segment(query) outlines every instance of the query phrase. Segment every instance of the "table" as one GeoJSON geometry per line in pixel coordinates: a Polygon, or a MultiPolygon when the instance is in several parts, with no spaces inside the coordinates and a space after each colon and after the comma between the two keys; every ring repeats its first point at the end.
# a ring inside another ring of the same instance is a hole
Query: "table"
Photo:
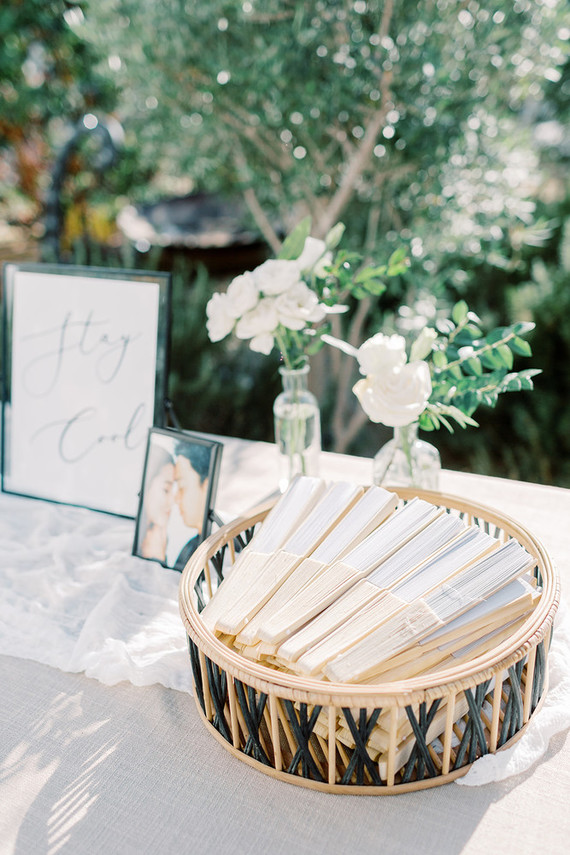
{"type": "MultiPolygon", "coordinates": [[[[570,834],[570,739],[567,732],[553,738],[544,758],[526,774],[484,787],[463,787],[456,784],[390,797],[330,795],[293,786],[260,774],[226,752],[203,727],[191,696],[156,685],[139,688],[125,682],[111,688],[91,679],[13,657],[0,656],[0,855],[128,853],[179,853],[248,855],[252,853],[311,855],[418,853],[422,855],[489,855],[496,852],[557,855],[567,851],[570,834]]],[[[570,570],[565,559],[570,550],[570,490],[443,471],[441,489],[492,505],[520,520],[544,541],[562,576],[563,598],[570,589],[570,570]]],[[[217,507],[224,515],[241,512],[265,497],[277,476],[274,449],[270,445],[225,439],[217,507]]],[[[371,461],[323,453],[322,476],[370,482],[371,461]]]]}

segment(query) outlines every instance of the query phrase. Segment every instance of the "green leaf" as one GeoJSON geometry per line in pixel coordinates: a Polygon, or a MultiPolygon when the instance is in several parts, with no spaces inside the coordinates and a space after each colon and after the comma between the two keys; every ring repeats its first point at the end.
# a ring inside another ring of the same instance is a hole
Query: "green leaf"
{"type": "Polygon", "coordinates": [[[478,357],[472,357],[467,359],[463,366],[465,371],[477,376],[483,374],[483,369],[481,361],[478,357]]]}
{"type": "Polygon", "coordinates": [[[368,280],[377,278],[386,274],[386,265],[376,267],[367,267],[358,272],[354,278],[354,282],[358,284],[366,284],[368,280]]]}
{"type": "Polygon", "coordinates": [[[405,273],[409,265],[409,261],[407,257],[405,248],[400,247],[392,253],[388,261],[387,270],[387,275],[391,277],[405,273]]]}
{"type": "Polygon", "coordinates": [[[469,323],[464,327],[463,331],[469,333],[473,339],[480,338],[483,334],[481,328],[477,324],[473,323],[469,323]]]}
{"type": "Polygon", "coordinates": [[[365,283],[364,287],[367,292],[375,296],[379,296],[384,293],[386,289],[386,285],[380,280],[376,279],[371,279],[365,283]]]}
{"type": "Polygon", "coordinates": [[[385,274],[390,277],[394,277],[406,273],[408,267],[407,263],[402,262],[401,264],[397,265],[389,265],[385,274]]]}
{"type": "Polygon", "coordinates": [[[454,378],[460,382],[463,378],[463,374],[460,366],[458,364],[447,369],[449,374],[454,378]]]}
{"type": "Polygon", "coordinates": [[[499,392],[497,389],[484,392],[481,397],[481,402],[487,406],[492,408],[496,406],[498,400],[499,392]]]}
{"type": "Polygon", "coordinates": [[[517,336],[508,343],[508,344],[512,351],[516,354],[521,356],[530,357],[532,353],[531,347],[527,341],[517,336]]]}
{"type": "Polygon", "coordinates": [[[493,344],[498,342],[505,337],[506,332],[507,334],[507,329],[503,327],[498,327],[490,332],[486,337],[486,339],[489,344],[493,344]]]}
{"type": "Polygon", "coordinates": [[[456,303],[453,307],[451,313],[451,317],[455,324],[458,325],[462,324],[467,318],[469,309],[467,303],[463,300],[456,303]]]}
{"type": "Polygon", "coordinates": [[[441,369],[445,368],[448,362],[447,356],[444,352],[440,350],[435,350],[432,355],[432,360],[435,367],[441,369]]]}
{"type": "Polygon", "coordinates": [[[511,369],[513,366],[513,354],[511,350],[507,344],[502,344],[494,351],[499,355],[507,369],[511,369]]]}
{"type": "Polygon", "coordinates": [[[393,252],[389,258],[388,262],[388,266],[394,266],[400,264],[406,260],[406,249],[403,247],[399,247],[393,252]]]}
{"type": "Polygon", "coordinates": [[[424,411],[421,415],[418,420],[420,428],[425,431],[432,431],[437,429],[438,425],[437,420],[428,411],[424,411]]]}
{"type": "Polygon", "coordinates": [[[476,409],[479,403],[479,397],[475,391],[470,390],[465,393],[461,402],[461,408],[464,413],[470,416],[476,409]]]}
{"type": "Polygon", "coordinates": [[[514,324],[513,329],[516,335],[521,336],[525,335],[531,332],[535,329],[535,324],[531,322],[519,322],[514,324]]]}
{"type": "Polygon", "coordinates": [[[455,337],[454,338],[454,344],[456,344],[458,348],[466,346],[475,347],[480,346],[480,340],[479,331],[471,325],[467,325],[464,327],[459,328],[455,337]]]}
{"type": "Polygon", "coordinates": [[[292,260],[297,258],[302,254],[306,239],[309,236],[312,222],[310,215],[301,221],[287,237],[284,241],[278,256],[279,259],[286,260],[292,260]]]}
{"type": "Polygon", "coordinates": [[[483,366],[492,370],[503,369],[505,367],[503,359],[494,351],[487,351],[480,356],[483,366]]]}

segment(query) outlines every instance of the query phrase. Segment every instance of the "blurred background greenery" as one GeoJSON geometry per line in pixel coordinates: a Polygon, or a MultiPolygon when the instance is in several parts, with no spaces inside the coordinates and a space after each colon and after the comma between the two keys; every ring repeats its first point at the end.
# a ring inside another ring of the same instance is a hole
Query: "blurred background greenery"
{"type": "MultiPolygon", "coordinates": [[[[534,392],[503,396],[496,410],[476,414],[481,428],[431,435],[448,467],[570,487],[570,196],[568,182],[569,27],[565,0],[416,0],[244,0],[12,0],[0,8],[0,260],[58,259],[65,262],[172,270],[174,286],[170,395],[183,428],[272,440],[272,402],[279,389],[276,358],[261,357],[233,340],[211,345],[205,330],[205,305],[212,292],[277,249],[283,234],[308,213],[313,217],[313,234],[321,236],[339,219],[347,225],[343,245],[381,263],[402,244],[411,261],[407,274],[389,281],[385,295],[350,312],[339,332],[356,343],[380,328],[411,332],[462,297],[489,325],[534,319],[533,358],[520,367],[541,367],[534,392]],[[229,199],[234,219],[223,216],[198,239],[176,217],[197,199],[229,199]]],[[[369,456],[388,438],[389,431],[363,422],[344,367],[331,355],[314,360],[311,380],[322,407],[324,446],[369,456]]]]}

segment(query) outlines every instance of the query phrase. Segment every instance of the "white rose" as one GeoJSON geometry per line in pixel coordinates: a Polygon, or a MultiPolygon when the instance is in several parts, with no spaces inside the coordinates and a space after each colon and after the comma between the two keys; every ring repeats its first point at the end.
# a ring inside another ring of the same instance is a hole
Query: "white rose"
{"type": "Polygon", "coordinates": [[[324,267],[332,261],[332,254],[326,252],[326,245],[324,241],[308,236],[305,242],[304,247],[300,255],[295,261],[300,271],[306,271],[313,270],[317,276],[322,276],[324,267]]]}
{"type": "Polygon", "coordinates": [[[319,304],[317,295],[303,282],[298,282],[286,292],[276,298],[275,305],[280,323],[289,329],[296,330],[301,330],[309,323],[321,321],[325,316],[324,307],[319,304]]]}
{"type": "Polygon", "coordinates": [[[206,307],[207,321],[206,325],[209,337],[213,343],[222,339],[231,332],[234,326],[235,319],[229,312],[229,304],[227,295],[218,293],[214,293],[208,302],[206,307]]]}
{"type": "Polygon", "coordinates": [[[405,340],[402,336],[396,335],[387,336],[379,332],[362,344],[358,350],[357,356],[361,373],[367,375],[378,375],[395,367],[404,365],[406,361],[405,340]]]}
{"type": "Polygon", "coordinates": [[[299,273],[299,269],[296,262],[289,260],[269,259],[261,264],[253,271],[252,275],[259,290],[265,295],[277,295],[286,291],[299,281],[300,277],[299,273]]]}
{"type": "Polygon", "coordinates": [[[371,421],[394,427],[410,424],[418,418],[426,407],[432,390],[429,368],[426,362],[416,361],[384,371],[381,375],[370,375],[356,383],[353,389],[363,409],[371,421]]]}
{"type": "Polygon", "coordinates": [[[237,337],[241,339],[249,339],[261,335],[273,333],[278,324],[278,316],[275,304],[275,300],[266,298],[259,301],[255,308],[244,314],[237,323],[235,332],[237,337]]]}
{"type": "Polygon", "coordinates": [[[226,311],[236,319],[240,317],[248,311],[254,308],[257,303],[259,295],[259,290],[257,286],[256,281],[252,273],[247,272],[234,278],[228,287],[227,292],[228,303],[226,311]]]}

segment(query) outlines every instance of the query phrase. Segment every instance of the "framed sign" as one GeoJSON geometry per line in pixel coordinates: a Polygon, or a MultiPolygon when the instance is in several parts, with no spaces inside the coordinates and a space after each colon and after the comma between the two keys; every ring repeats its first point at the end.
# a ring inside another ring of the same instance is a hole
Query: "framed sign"
{"type": "Polygon", "coordinates": [[[148,430],[152,425],[163,425],[167,375],[170,299],[170,274],[59,265],[7,265],[4,269],[3,330],[4,385],[2,415],[2,491],[133,517],[136,513],[148,430]]]}
{"type": "Polygon", "coordinates": [[[190,432],[165,429],[150,429],[148,438],[142,486],[133,549],[133,555],[158,561],[164,566],[181,571],[198,545],[209,533],[223,445],[190,432]]]}

